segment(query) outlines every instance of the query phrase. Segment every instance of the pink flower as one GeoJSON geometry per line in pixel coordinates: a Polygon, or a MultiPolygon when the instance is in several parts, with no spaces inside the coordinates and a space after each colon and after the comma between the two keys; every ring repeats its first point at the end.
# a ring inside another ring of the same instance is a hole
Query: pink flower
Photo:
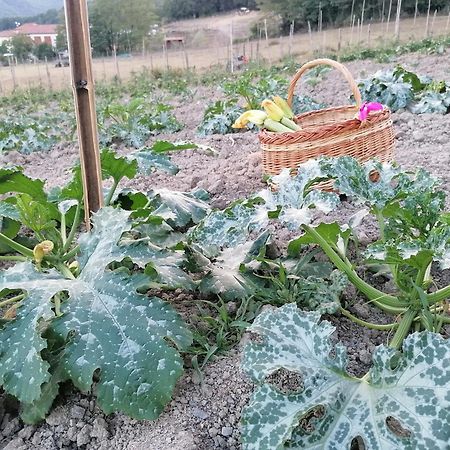
{"type": "Polygon", "coordinates": [[[364,102],[361,106],[359,111],[358,118],[361,122],[362,121],[366,120],[368,116],[371,111],[378,111],[383,109],[384,108],[382,104],[375,102],[364,102]]]}

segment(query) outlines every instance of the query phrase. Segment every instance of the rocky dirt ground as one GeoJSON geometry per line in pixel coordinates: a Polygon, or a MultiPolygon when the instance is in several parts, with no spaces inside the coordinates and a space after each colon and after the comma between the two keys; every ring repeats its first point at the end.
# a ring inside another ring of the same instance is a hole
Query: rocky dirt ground
{"type": "MultiPolygon", "coordinates": [[[[205,368],[203,383],[191,369],[179,381],[173,400],[167,407],[163,415],[155,422],[137,421],[116,413],[106,418],[97,407],[93,396],[73,392],[70,386],[65,387],[52,412],[40,426],[24,426],[17,417],[17,406],[11,399],[0,396],[0,449],[9,450],[56,449],[199,450],[226,449],[239,449],[239,418],[241,410],[248,400],[252,386],[239,369],[241,350],[240,345],[227,356],[216,360],[205,368]]],[[[263,187],[261,161],[256,135],[252,131],[222,136],[216,135],[201,138],[195,135],[195,127],[200,121],[206,103],[220,96],[220,90],[199,88],[189,103],[179,102],[175,111],[179,120],[187,125],[185,129],[173,135],[159,135],[157,139],[190,140],[214,147],[218,154],[188,150],[174,155],[173,160],[181,168],[177,176],[158,174],[133,180],[127,185],[143,189],[162,186],[177,190],[187,191],[199,187],[207,189],[212,195],[213,206],[224,207],[231,201],[257,191],[263,187]]],[[[442,179],[444,190],[450,190],[450,117],[432,114],[416,115],[404,111],[393,114],[396,137],[395,160],[408,169],[423,167],[442,179]]],[[[11,153],[2,157],[4,161],[22,164],[29,175],[46,179],[49,187],[63,183],[69,176],[68,170],[77,156],[77,147],[72,144],[63,144],[48,153],[25,155],[11,153]]],[[[363,373],[370,365],[371,353],[378,344],[386,342],[388,336],[384,333],[362,329],[342,317],[328,317],[337,327],[336,337],[346,345],[349,353],[350,369],[353,373],[363,373]]],[[[381,68],[400,63],[420,74],[427,74],[436,79],[450,79],[450,54],[440,56],[406,55],[389,64],[361,61],[347,64],[356,78],[366,76],[381,68]]],[[[334,105],[347,103],[349,89],[337,73],[332,72],[314,88],[309,86],[301,89],[318,100],[334,105]]],[[[346,299],[356,301],[354,308],[362,319],[383,320],[350,289],[346,299]]],[[[175,304],[183,297],[183,293],[175,293],[171,301],[175,304]]],[[[350,206],[344,204],[342,214],[350,206]]]]}

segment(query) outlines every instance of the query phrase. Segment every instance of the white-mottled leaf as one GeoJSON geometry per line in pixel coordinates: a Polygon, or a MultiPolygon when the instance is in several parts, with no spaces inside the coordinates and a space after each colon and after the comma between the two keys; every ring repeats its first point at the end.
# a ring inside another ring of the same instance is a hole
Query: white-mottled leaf
{"type": "Polygon", "coordinates": [[[349,449],[354,438],[361,437],[366,448],[372,450],[445,450],[450,442],[450,395],[447,387],[450,382],[450,343],[439,335],[428,332],[412,334],[404,341],[402,354],[396,355],[395,350],[382,346],[377,348],[373,357],[373,366],[366,377],[359,379],[351,377],[346,373],[347,358],[345,350],[340,346],[333,347],[330,341],[334,329],[327,321],[319,322],[319,314],[302,312],[293,305],[287,305],[279,309],[262,312],[249,330],[261,336],[262,343],[250,343],[245,351],[243,369],[260,384],[243,414],[242,441],[244,450],[269,450],[298,449],[319,450],[349,449]],[[264,382],[265,378],[281,368],[298,373],[303,383],[296,392],[282,393],[276,387],[264,382]],[[392,417],[397,420],[406,433],[401,437],[388,427],[386,421],[392,417]]]}

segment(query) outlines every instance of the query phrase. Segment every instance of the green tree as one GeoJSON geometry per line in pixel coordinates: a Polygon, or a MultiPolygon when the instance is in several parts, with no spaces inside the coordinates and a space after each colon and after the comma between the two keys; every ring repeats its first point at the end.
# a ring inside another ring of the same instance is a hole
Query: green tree
{"type": "Polygon", "coordinates": [[[33,53],[39,60],[43,60],[47,57],[49,59],[53,58],[55,55],[54,51],[51,45],[47,43],[40,43],[33,48],[33,53]]]}
{"type": "Polygon", "coordinates": [[[10,41],[11,51],[17,59],[22,60],[26,59],[29,56],[33,49],[33,42],[28,36],[20,34],[16,34],[18,35],[13,36],[10,41]]]}
{"type": "Polygon", "coordinates": [[[103,53],[107,51],[112,51],[113,47],[117,45],[118,51],[131,51],[141,47],[143,38],[147,36],[151,27],[158,19],[155,10],[155,4],[153,0],[93,0],[89,6],[89,12],[91,28],[91,45],[97,53],[103,53]]]}

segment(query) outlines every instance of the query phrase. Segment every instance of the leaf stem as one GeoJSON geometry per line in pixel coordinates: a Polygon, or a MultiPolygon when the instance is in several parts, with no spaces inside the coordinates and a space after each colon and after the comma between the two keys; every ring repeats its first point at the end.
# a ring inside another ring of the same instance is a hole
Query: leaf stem
{"type": "Polygon", "coordinates": [[[0,308],[8,305],[13,303],[24,299],[25,298],[25,294],[21,294],[16,296],[5,300],[1,302],[0,303],[0,308]]]}
{"type": "Polygon", "coordinates": [[[365,327],[371,329],[382,331],[389,331],[397,328],[399,324],[399,323],[396,322],[388,324],[376,324],[369,322],[367,322],[355,316],[347,310],[341,307],[340,312],[345,316],[352,321],[357,324],[365,327]]]}
{"type": "Polygon", "coordinates": [[[80,246],[78,245],[71,250],[67,253],[61,258],[61,261],[66,261],[74,257],[78,254],[80,250],[80,246]]]}
{"type": "Polygon", "coordinates": [[[349,263],[345,262],[332,248],[326,240],[313,228],[306,225],[302,226],[306,233],[311,235],[336,267],[346,274],[352,284],[353,284],[377,306],[382,309],[393,314],[396,314],[404,312],[404,308],[409,305],[401,301],[398,298],[388,294],[386,294],[370,285],[360,278],[349,263]]]}
{"type": "Polygon", "coordinates": [[[61,237],[63,246],[64,246],[67,240],[66,229],[66,218],[65,213],[61,212],[61,223],[60,221],[61,227],[61,237]]]}
{"type": "Polygon", "coordinates": [[[446,299],[446,298],[450,297],[450,285],[433,292],[435,293],[427,294],[427,299],[430,305],[441,301],[446,299]]]}
{"type": "Polygon", "coordinates": [[[28,259],[24,256],[6,255],[0,255],[0,261],[25,261],[28,259]]]}
{"type": "Polygon", "coordinates": [[[65,264],[61,263],[60,263],[55,266],[59,271],[62,275],[63,275],[68,279],[72,279],[72,280],[76,278],[70,270],[65,264]]]}
{"type": "Polygon", "coordinates": [[[409,308],[405,313],[402,318],[396,331],[390,343],[389,342],[389,347],[396,349],[400,349],[402,345],[404,340],[408,333],[417,315],[417,311],[413,308],[409,308]]]}
{"type": "Polygon", "coordinates": [[[62,250],[63,253],[67,252],[70,247],[75,236],[75,234],[77,230],[80,223],[81,215],[81,203],[78,203],[77,206],[75,213],[74,220],[70,231],[62,250]]]}
{"type": "Polygon", "coordinates": [[[32,250],[16,242],[8,237],[2,233],[0,233],[0,243],[2,243],[10,247],[25,256],[25,257],[33,259],[34,255],[32,250]]]}
{"type": "Polygon", "coordinates": [[[115,192],[117,188],[119,183],[120,183],[120,179],[118,180],[114,179],[113,183],[111,187],[105,200],[105,206],[109,206],[115,192]]]}

